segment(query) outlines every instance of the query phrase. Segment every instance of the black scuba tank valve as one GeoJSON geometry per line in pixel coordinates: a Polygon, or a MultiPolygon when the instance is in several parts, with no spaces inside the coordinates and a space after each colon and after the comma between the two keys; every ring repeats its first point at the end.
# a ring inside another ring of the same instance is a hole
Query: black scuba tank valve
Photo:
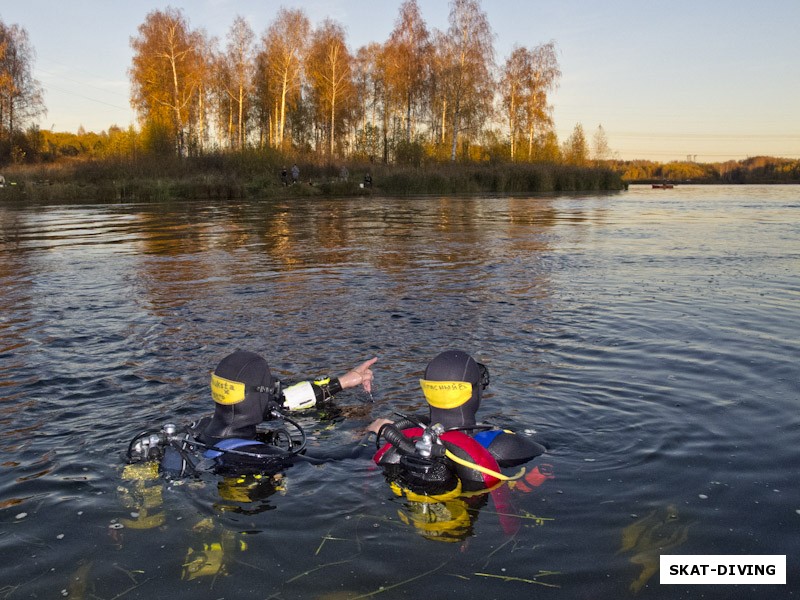
{"type": "Polygon", "coordinates": [[[397,450],[402,455],[423,457],[421,458],[441,457],[445,455],[446,448],[438,441],[438,437],[444,432],[440,425],[436,425],[424,428],[423,434],[417,441],[413,441],[404,435],[402,431],[394,424],[387,424],[382,426],[378,433],[378,440],[382,438],[397,450]]]}

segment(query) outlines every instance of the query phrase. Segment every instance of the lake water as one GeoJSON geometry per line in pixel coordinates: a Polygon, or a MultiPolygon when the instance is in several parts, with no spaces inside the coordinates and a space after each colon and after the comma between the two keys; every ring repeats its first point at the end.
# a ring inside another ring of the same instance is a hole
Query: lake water
{"type": "Polygon", "coordinates": [[[522,197],[315,199],[214,204],[29,206],[0,204],[0,598],[325,598],[796,598],[800,563],[800,369],[800,186],[680,186],[668,191],[634,186],[622,193],[522,197]],[[545,442],[550,451],[526,466],[541,475],[467,502],[429,508],[396,497],[370,459],[294,465],[281,479],[237,482],[210,475],[178,481],[123,479],[124,451],[133,435],[169,422],[186,423],[209,412],[208,372],[236,347],[261,352],[279,376],[288,379],[339,373],[375,354],[374,404],[360,391],[347,391],[336,398],[342,413],[303,416],[311,447],[330,449],[355,444],[372,418],[425,411],[417,381],[427,361],[443,349],[463,348],[488,366],[492,377],[479,418],[545,442]],[[657,569],[660,554],[787,555],[787,586],[661,586],[657,569]],[[439,510],[440,528],[425,528],[424,515],[439,510]],[[197,570],[202,552],[211,566],[197,570]]]}

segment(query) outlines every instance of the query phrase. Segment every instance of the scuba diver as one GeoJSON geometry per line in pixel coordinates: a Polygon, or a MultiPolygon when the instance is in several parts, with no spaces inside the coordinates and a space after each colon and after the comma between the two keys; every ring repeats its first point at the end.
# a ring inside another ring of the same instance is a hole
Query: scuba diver
{"type": "Polygon", "coordinates": [[[519,466],[544,453],[544,447],[530,439],[507,430],[477,423],[476,418],[483,392],[489,384],[488,369],[465,352],[453,350],[440,353],[428,364],[420,384],[429,406],[429,416],[421,418],[406,416],[395,422],[380,418],[370,425],[369,430],[376,433],[378,449],[373,458],[374,462],[383,468],[394,493],[408,499],[407,511],[400,513],[401,520],[411,523],[427,537],[443,541],[459,541],[468,535],[471,527],[471,515],[491,494],[506,533],[514,533],[519,526],[509,497],[507,481],[525,491],[527,484],[537,486],[553,476],[547,465],[537,466],[526,474],[524,468],[514,476],[502,474],[502,468],[519,466]]]}
{"type": "MultiPolygon", "coordinates": [[[[131,511],[130,516],[115,521],[108,531],[117,544],[122,544],[122,529],[149,529],[164,526],[166,519],[159,476],[164,475],[171,479],[208,472],[218,474],[217,489],[220,499],[214,506],[216,513],[234,511],[240,513],[258,512],[265,509],[265,498],[282,489],[283,471],[297,460],[320,462],[334,457],[309,456],[305,450],[305,434],[300,424],[285,414],[329,406],[334,395],[342,390],[361,386],[371,395],[373,376],[371,368],[378,358],[367,360],[339,377],[324,377],[285,386],[273,376],[266,360],[254,352],[236,351],[222,359],[211,375],[210,388],[215,408],[214,413],[184,427],[168,424],[159,431],[138,433],[131,441],[127,450],[127,462],[122,473],[123,484],[118,487],[123,504],[131,511]]],[[[206,517],[191,529],[201,537],[189,548],[182,566],[182,578],[186,580],[225,573],[232,554],[246,550],[246,538],[221,527],[214,518],[206,517]]]]}
{"type": "Polygon", "coordinates": [[[305,453],[305,433],[300,425],[285,414],[321,407],[342,390],[361,385],[368,394],[374,377],[371,368],[378,358],[368,360],[338,377],[323,377],[286,386],[273,377],[267,362],[262,356],[252,352],[238,350],[223,358],[211,375],[210,387],[215,406],[214,413],[182,428],[168,423],[158,433],[143,432],[134,437],[128,448],[127,457],[129,462],[158,461],[163,472],[180,475],[209,470],[221,473],[276,473],[305,453]]]}

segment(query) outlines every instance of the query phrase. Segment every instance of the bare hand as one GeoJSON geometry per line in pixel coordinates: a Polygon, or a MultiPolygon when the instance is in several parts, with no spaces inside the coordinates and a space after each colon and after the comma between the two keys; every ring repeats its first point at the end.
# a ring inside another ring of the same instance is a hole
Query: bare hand
{"type": "Polygon", "coordinates": [[[348,372],[338,379],[343,389],[354,387],[360,384],[367,393],[371,393],[372,382],[374,377],[371,367],[377,360],[377,356],[366,361],[348,372]]]}
{"type": "Polygon", "coordinates": [[[393,421],[383,418],[378,418],[369,425],[367,429],[368,432],[373,432],[377,434],[382,426],[386,424],[392,424],[393,421]]]}

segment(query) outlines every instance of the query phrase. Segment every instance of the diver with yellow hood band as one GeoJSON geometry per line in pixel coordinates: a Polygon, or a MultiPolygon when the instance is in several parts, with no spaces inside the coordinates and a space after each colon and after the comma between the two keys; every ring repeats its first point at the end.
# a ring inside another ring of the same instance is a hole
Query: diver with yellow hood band
{"type": "Polygon", "coordinates": [[[214,416],[205,424],[199,437],[203,442],[212,443],[227,438],[253,438],[257,425],[270,418],[272,411],[283,409],[293,412],[314,408],[344,389],[361,385],[369,392],[372,379],[371,365],[378,359],[370,359],[339,378],[333,377],[318,378],[312,381],[305,381],[286,387],[273,377],[265,359],[256,353],[237,350],[223,359],[211,375],[211,393],[215,403],[214,416]]]}
{"type": "Polygon", "coordinates": [[[387,442],[374,457],[376,463],[383,466],[404,462],[408,463],[420,458],[443,457],[450,470],[456,472],[465,489],[491,488],[496,482],[509,479],[499,471],[501,467],[518,466],[544,453],[545,447],[527,437],[517,435],[507,430],[478,424],[476,418],[483,392],[490,383],[488,369],[464,351],[451,350],[440,353],[428,364],[420,384],[429,407],[429,417],[416,419],[407,417],[395,423],[386,419],[378,419],[369,427],[387,442]]]}
{"type": "Polygon", "coordinates": [[[378,449],[373,458],[374,463],[382,466],[395,494],[403,497],[416,507],[404,516],[427,536],[446,541],[454,541],[467,531],[462,518],[454,519],[453,514],[465,514],[460,510],[453,512],[459,501],[469,504],[484,501],[487,493],[492,497],[505,530],[510,534],[518,524],[503,516],[512,513],[506,482],[524,481],[525,469],[505,475],[503,468],[517,467],[544,453],[546,448],[528,437],[515,434],[509,430],[478,424],[476,418],[484,390],[489,384],[489,370],[464,351],[450,350],[439,354],[428,364],[420,385],[429,407],[429,414],[425,417],[404,416],[396,422],[379,418],[368,428],[377,434],[378,449]]]}
{"type": "MultiPolygon", "coordinates": [[[[162,475],[172,478],[208,471],[221,475],[217,484],[220,501],[214,505],[217,511],[247,512],[265,510],[265,500],[272,494],[283,489],[283,471],[296,460],[319,462],[350,457],[338,452],[307,454],[303,427],[289,415],[313,409],[329,409],[334,395],[343,390],[360,386],[371,395],[373,357],[338,377],[321,377],[286,386],[273,376],[266,359],[253,352],[237,350],[223,358],[210,375],[210,393],[214,403],[214,413],[182,427],[169,423],[157,430],[138,433],[127,446],[127,462],[122,473],[123,484],[118,487],[123,503],[131,512],[131,518],[121,518],[115,525],[120,528],[145,529],[165,526],[166,513],[162,505],[162,486],[156,481],[162,475]]],[[[235,553],[246,550],[246,535],[229,531],[210,517],[198,522],[193,529],[200,537],[188,549],[182,568],[182,576],[184,580],[224,574],[235,553]]],[[[348,454],[361,453],[364,448],[347,448],[348,454]]],[[[122,540],[122,533],[115,528],[113,532],[117,539],[122,540]]]]}
{"type": "Polygon", "coordinates": [[[215,408],[213,414],[185,427],[167,424],[159,432],[141,432],[129,443],[127,456],[130,463],[154,460],[160,462],[162,470],[180,475],[200,470],[214,470],[220,472],[276,472],[285,467],[287,462],[303,453],[305,449],[305,435],[301,426],[287,414],[323,407],[339,391],[361,385],[370,394],[373,379],[372,366],[378,358],[369,359],[339,377],[323,377],[286,386],[274,378],[266,360],[254,352],[238,350],[223,358],[211,374],[210,389],[215,408]]]}

